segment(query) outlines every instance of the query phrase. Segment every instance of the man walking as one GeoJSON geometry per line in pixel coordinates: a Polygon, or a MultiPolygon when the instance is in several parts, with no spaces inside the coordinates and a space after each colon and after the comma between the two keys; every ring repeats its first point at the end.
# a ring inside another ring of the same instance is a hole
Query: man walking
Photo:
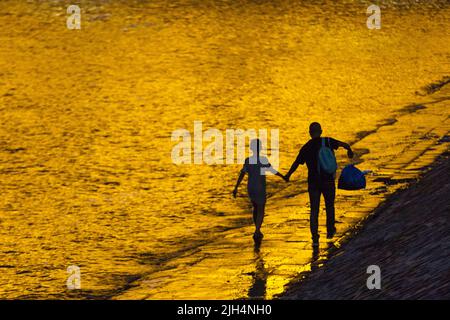
{"type": "Polygon", "coordinates": [[[306,163],[308,170],[308,190],[310,201],[310,228],[312,236],[313,246],[317,247],[319,244],[318,221],[318,217],[320,205],[320,198],[323,193],[325,201],[327,221],[327,238],[331,239],[336,232],[335,223],[335,211],[334,207],[335,197],[335,172],[337,167],[334,156],[334,150],[342,147],[346,149],[349,158],[353,158],[353,152],[349,144],[330,138],[321,138],[322,129],[319,123],[315,122],[310,124],[309,131],[311,138],[301,149],[285,178],[288,180],[300,164],[306,163]]]}

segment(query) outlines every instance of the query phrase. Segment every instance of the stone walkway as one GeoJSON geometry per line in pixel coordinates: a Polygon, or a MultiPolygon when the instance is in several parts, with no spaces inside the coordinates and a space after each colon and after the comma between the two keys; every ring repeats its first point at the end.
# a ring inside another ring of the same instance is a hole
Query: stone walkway
{"type": "Polygon", "coordinates": [[[309,274],[304,281],[291,284],[281,299],[450,299],[450,203],[448,195],[450,194],[450,168],[449,155],[447,151],[423,177],[420,181],[409,188],[398,192],[385,204],[381,206],[357,236],[337,251],[325,265],[309,274]],[[366,273],[368,265],[378,265],[381,270],[381,290],[369,290],[365,284],[370,274],[366,273]]]}

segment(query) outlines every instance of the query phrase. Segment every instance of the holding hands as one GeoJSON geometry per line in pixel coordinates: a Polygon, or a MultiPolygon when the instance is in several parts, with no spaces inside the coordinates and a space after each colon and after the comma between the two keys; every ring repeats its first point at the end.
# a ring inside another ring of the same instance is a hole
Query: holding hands
{"type": "MultiPolygon", "coordinates": [[[[232,194],[233,198],[236,198],[237,196],[238,189],[237,189],[239,185],[242,180],[243,176],[242,172],[240,176],[238,179],[238,181],[234,189],[233,190],[232,194]]],[[[276,171],[276,176],[278,176],[282,178],[285,182],[289,182],[289,175],[282,175],[281,173],[277,172],[276,171]]]]}

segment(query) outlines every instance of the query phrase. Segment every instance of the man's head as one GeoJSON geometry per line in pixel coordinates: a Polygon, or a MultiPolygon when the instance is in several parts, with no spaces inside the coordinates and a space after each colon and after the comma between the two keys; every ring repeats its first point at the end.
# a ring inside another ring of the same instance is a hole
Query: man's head
{"type": "Polygon", "coordinates": [[[320,137],[322,133],[322,129],[320,124],[317,122],[312,122],[309,127],[309,131],[311,138],[316,138],[320,137]]]}

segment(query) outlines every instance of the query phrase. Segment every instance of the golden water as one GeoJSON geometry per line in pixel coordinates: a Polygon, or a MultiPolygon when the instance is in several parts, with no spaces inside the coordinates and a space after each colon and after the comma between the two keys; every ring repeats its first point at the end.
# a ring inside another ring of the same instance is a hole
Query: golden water
{"type": "MultiPolygon", "coordinates": [[[[427,91],[426,86],[450,77],[450,4],[446,1],[382,1],[382,29],[370,31],[366,26],[368,1],[209,1],[81,1],[82,30],[67,30],[66,23],[68,1],[5,1],[0,1],[0,269],[0,298],[60,298],[171,299],[272,297],[301,272],[312,268],[306,188],[306,168],[300,167],[288,185],[276,177],[268,177],[268,201],[263,229],[265,238],[259,252],[254,251],[251,236],[253,230],[249,204],[242,185],[237,201],[230,196],[240,165],[174,165],[171,160],[171,132],[181,127],[192,131],[194,120],[203,121],[203,128],[280,129],[280,172],[287,172],[301,145],[308,140],[307,127],[311,121],[321,121],[326,135],[353,143],[361,169],[374,170],[366,190],[358,192],[337,191],[338,236],[334,242],[322,241],[318,266],[326,259],[328,249],[339,245],[348,230],[371,212],[387,196],[413,178],[440,153],[448,148],[449,104],[449,86],[427,91]],[[78,265],[81,269],[81,292],[66,289],[67,266],[78,265]]],[[[348,162],[343,151],[337,151],[341,167],[348,162]]]]}

